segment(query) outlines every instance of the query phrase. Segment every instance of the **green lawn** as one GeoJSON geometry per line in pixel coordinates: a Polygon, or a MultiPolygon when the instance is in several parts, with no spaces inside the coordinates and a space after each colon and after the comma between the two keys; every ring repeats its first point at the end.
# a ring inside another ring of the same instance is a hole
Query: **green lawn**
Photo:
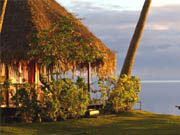
{"type": "Polygon", "coordinates": [[[87,118],[76,120],[70,120],[58,122],[50,123],[44,123],[22,124],[20,123],[16,124],[5,124],[0,126],[0,135],[84,135],[120,135],[180,135],[180,116],[164,115],[156,114],[148,112],[138,111],[134,111],[123,114],[113,115],[100,116],[96,118],[87,118]]]}

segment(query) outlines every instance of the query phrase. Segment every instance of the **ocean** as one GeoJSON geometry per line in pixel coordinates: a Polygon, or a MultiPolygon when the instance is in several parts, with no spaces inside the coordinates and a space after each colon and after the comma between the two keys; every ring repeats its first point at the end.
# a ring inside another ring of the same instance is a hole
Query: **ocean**
{"type": "Polygon", "coordinates": [[[180,105],[180,81],[142,81],[141,84],[141,88],[142,90],[140,94],[140,99],[142,106],[142,110],[151,112],[163,114],[167,114],[180,115],[180,110],[174,106],[180,105]]]}

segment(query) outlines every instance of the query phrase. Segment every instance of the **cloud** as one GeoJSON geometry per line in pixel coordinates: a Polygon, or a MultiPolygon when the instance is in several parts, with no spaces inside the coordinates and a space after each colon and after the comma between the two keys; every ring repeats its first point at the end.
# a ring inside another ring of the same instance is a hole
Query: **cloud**
{"type": "Polygon", "coordinates": [[[136,25],[134,24],[129,24],[125,25],[120,25],[116,27],[117,30],[130,29],[135,28],[136,25]]]}
{"type": "Polygon", "coordinates": [[[73,0],[71,1],[75,3],[77,2],[80,3],[78,2],[82,2],[82,0],[73,0]]]}
{"type": "Polygon", "coordinates": [[[129,3],[128,0],[127,1],[122,0],[118,0],[114,1],[116,0],[111,1],[107,0],[100,1],[100,0],[99,1],[95,0],[57,0],[58,2],[63,4],[65,6],[69,8],[76,7],[77,7],[77,4],[80,8],[82,7],[84,7],[82,6],[89,4],[94,6],[92,7],[101,8],[111,11],[111,10],[115,11],[114,10],[120,11],[130,9],[134,10],[138,10],[138,8],[141,8],[143,3],[143,0],[139,0],[138,5],[136,2],[132,1],[129,0],[129,3]]]}
{"type": "Polygon", "coordinates": [[[172,5],[170,6],[175,5],[179,5],[180,4],[179,0],[165,0],[167,1],[163,0],[154,0],[156,1],[152,1],[152,6],[155,7],[160,7],[169,6],[172,5]]]}
{"type": "Polygon", "coordinates": [[[148,24],[146,28],[147,29],[152,30],[161,31],[168,30],[170,28],[168,26],[157,24],[148,24]]]}
{"type": "MultiPolygon", "coordinates": [[[[106,0],[88,0],[56,0],[63,4],[67,7],[73,7],[77,5],[77,3],[79,7],[83,5],[88,3],[89,4],[93,5],[94,7],[101,8],[108,10],[115,10],[119,11],[126,10],[132,10],[134,11],[141,10],[145,0],[133,0],[135,1],[129,0],[110,0],[112,1],[106,0]]],[[[163,7],[169,5],[176,5],[180,4],[179,0],[152,0],[152,7],[163,7]]]]}
{"type": "MultiPolygon", "coordinates": [[[[139,46],[138,51],[133,69],[133,74],[138,76],[143,79],[180,79],[180,74],[179,70],[180,68],[180,62],[177,60],[180,59],[180,16],[178,15],[180,11],[180,5],[172,5],[174,4],[164,6],[158,5],[160,3],[156,2],[153,6],[150,11],[143,35],[139,46]]],[[[117,68],[119,73],[121,68],[130,42],[141,11],[135,11],[111,10],[97,6],[92,3],[83,2],[81,6],[77,3],[71,10],[80,16],[84,18],[83,23],[98,37],[111,49],[116,51],[118,66],[117,68]]]]}

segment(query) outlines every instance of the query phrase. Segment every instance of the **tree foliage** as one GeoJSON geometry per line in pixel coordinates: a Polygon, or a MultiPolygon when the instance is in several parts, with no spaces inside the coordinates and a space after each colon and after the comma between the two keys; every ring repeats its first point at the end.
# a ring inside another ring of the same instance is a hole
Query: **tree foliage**
{"type": "Polygon", "coordinates": [[[27,35],[27,38],[30,42],[29,46],[30,44],[31,49],[28,54],[33,59],[38,60],[42,63],[46,65],[51,65],[58,64],[63,69],[64,67],[60,65],[66,65],[70,63],[72,64],[76,63],[78,66],[78,64],[91,62],[92,63],[99,60],[103,60],[100,54],[103,54],[102,53],[93,47],[91,42],[82,35],[80,29],[78,28],[82,27],[79,21],[75,20],[71,17],[62,17],[62,19],[60,19],[58,23],[54,24],[49,30],[44,30],[40,32],[36,33],[34,33],[31,35],[27,35]]]}

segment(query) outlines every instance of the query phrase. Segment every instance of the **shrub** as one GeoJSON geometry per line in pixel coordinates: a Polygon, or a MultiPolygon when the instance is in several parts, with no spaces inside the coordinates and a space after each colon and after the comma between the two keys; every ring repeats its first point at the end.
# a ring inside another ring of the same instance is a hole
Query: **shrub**
{"type": "Polygon", "coordinates": [[[62,90],[62,85],[63,81],[59,80],[55,81],[49,82],[43,82],[44,86],[41,87],[42,91],[43,89],[44,95],[44,101],[46,109],[45,113],[45,117],[50,120],[56,121],[58,116],[59,116],[62,110],[61,109],[60,101],[59,100],[59,96],[62,90]]]}
{"type": "Polygon", "coordinates": [[[12,99],[15,103],[15,104],[18,109],[17,114],[16,112],[17,117],[21,119],[21,121],[28,123],[32,122],[33,121],[37,121],[35,120],[41,121],[41,117],[43,105],[39,100],[38,102],[37,96],[37,92],[34,85],[28,84],[23,84],[25,85],[21,85],[19,89],[18,89],[16,93],[12,98],[12,99]]]}
{"type": "Polygon", "coordinates": [[[109,77],[107,78],[101,78],[98,80],[98,84],[99,90],[101,94],[101,100],[104,104],[106,101],[106,99],[107,101],[110,96],[110,94],[112,91],[113,88],[114,90],[115,85],[117,82],[117,78],[113,77],[109,77]]]}
{"type": "Polygon", "coordinates": [[[57,121],[58,118],[64,119],[71,118],[77,118],[83,116],[87,110],[87,106],[89,101],[89,95],[87,91],[87,85],[84,79],[78,77],[77,81],[75,82],[74,82],[70,79],[66,79],[68,78],[54,80],[50,82],[49,82],[44,79],[42,79],[43,86],[42,84],[41,90],[45,93],[43,94],[44,96],[43,101],[39,101],[37,97],[38,93],[36,88],[34,85],[30,84],[26,84],[20,85],[12,99],[14,102],[18,110],[15,117],[20,118],[21,121],[28,123],[35,121],[40,121],[44,120],[57,121]]]}
{"type": "Polygon", "coordinates": [[[140,84],[140,79],[133,76],[129,77],[125,75],[118,81],[118,82],[115,87],[110,94],[109,98],[106,105],[106,109],[110,110],[109,111],[117,113],[120,112],[126,111],[132,109],[132,107],[136,104],[139,99],[139,95],[137,94],[141,91],[140,84]]]}
{"type": "Polygon", "coordinates": [[[9,89],[11,85],[11,80],[6,80],[2,83],[4,84],[0,84],[0,106],[4,100],[5,102],[5,95],[6,93],[9,89]]]}
{"type": "Polygon", "coordinates": [[[85,81],[83,79],[79,78],[78,78],[77,82],[73,82],[69,79],[65,78],[63,79],[58,79],[51,82],[45,82],[44,80],[44,85],[42,88],[42,89],[44,92],[44,97],[46,109],[46,118],[55,121],[59,118],[64,119],[71,118],[75,118],[83,116],[87,110],[87,106],[88,104],[89,98],[85,81]]]}

